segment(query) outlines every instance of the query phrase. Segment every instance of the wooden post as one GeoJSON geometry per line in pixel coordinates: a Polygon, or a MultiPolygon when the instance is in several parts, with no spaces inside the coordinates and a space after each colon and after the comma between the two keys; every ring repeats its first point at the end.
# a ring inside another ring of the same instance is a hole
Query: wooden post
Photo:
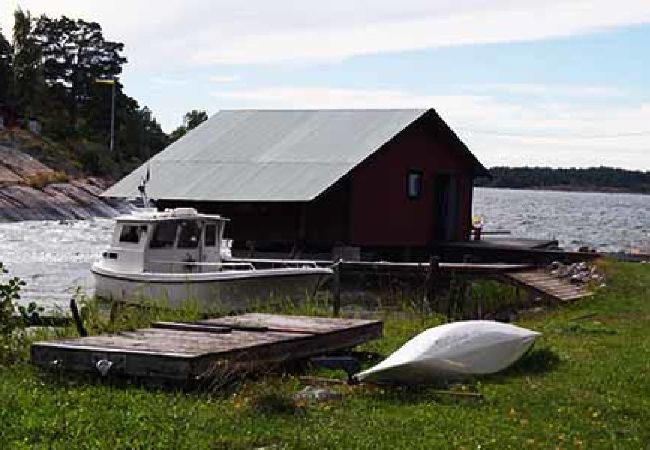
{"type": "Polygon", "coordinates": [[[76,302],[73,297],[70,301],[70,307],[74,322],[76,326],[78,333],[81,337],[86,337],[88,334],[83,324],[76,302]]]}
{"type": "Polygon", "coordinates": [[[340,274],[341,270],[342,260],[338,259],[336,263],[333,266],[333,283],[332,288],[333,310],[333,316],[338,317],[340,313],[341,301],[340,295],[341,293],[341,276],[340,274]]]}
{"type": "Polygon", "coordinates": [[[436,299],[436,291],[435,287],[439,269],[439,257],[431,255],[429,261],[429,265],[425,281],[425,297],[424,306],[430,311],[436,299]]]}
{"type": "MultiPolygon", "coordinates": [[[[469,289],[469,284],[467,280],[466,276],[461,274],[459,281],[459,289],[457,301],[458,305],[458,309],[460,313],[460,318],[463,319],[468,311],[470,306],[469,289]]],[[[472,259],[472,255],[466,253],[463,257],[463,263],[467,264],[471,263],[472,259]]]]}

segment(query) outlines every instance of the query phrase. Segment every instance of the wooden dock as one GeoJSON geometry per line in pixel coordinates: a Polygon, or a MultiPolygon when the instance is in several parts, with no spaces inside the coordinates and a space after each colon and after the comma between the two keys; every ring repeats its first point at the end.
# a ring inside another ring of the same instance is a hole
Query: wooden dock
{"type": "Polygon", "coordinates": [[[110,376],[122,376],[178,382],[195,382],[219,376],[219,370],[236,371],[297,360],[348,348],[381,337],[383,325],[381,321],[260,314],[245,314],[189,323],[179,322],[156,322],[149,328],[115,334],[39,342],[33,344],[31,348],[32,363],[43,368],[77,372],[87,372],[110,376]]]}
{"type": "Polygon", "coordinates": [[[553,301],[566,302],[580,299],[592,295],[584,285],[577,284],[573,284],[568,280],[564,278],[558,278],[542,269],[505,273],[502,278],[509,283],[532,292],[537,295],[553,301]]]}
{"type": "Polygon", "coordinates": [[[486,263],[510,263],[544,265],[556,261],[567,263],[589,261],[599,258],[601,254],[590,252],[583,252],[567,251],[554,248],[558,241],[547,241],[530,239],[511,238],[507,239],[489,239],[477,241],[450,242],[438,244],[435,249],[436,253],[440,255],[445,261],[458,261],[467,255],[471,255],[476,260],[486,263]]]}
{"type": "MultiPolygon", "coordinates": [[[[391,273],[395,274],[400,273],[426,273],[432,268],[429,262],[397,262],[379,261],[375,262],[365,261],[340,261],[335,264],[342,270],[351,273],[369,273],[376,274],[391,273]]],[[[529,269],[533,266],[529,264],[487,263],[438,262],[435,267],[435,271],[439,273],[457,275],[461,274],[471,276],[486,276],[529,269]]]]}

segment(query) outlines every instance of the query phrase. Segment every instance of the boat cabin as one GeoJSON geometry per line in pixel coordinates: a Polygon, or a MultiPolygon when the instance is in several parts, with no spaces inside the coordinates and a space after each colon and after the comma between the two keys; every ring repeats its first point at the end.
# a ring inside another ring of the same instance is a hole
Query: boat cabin
{"type": "Polygon", "coordinates": [[[227,219],[217,215],[198,214],[194,208],[178,208],[158,212],[151,210],[117,218],[116,224],[109,249],[102,254],[104,267],[117,269],[127,272],[152,272],[175,273],[207,271],[208,266],[212,272],[222,263],[222,250],[228,250],[228,246],[224,245],[223,234],[227,219]]]}

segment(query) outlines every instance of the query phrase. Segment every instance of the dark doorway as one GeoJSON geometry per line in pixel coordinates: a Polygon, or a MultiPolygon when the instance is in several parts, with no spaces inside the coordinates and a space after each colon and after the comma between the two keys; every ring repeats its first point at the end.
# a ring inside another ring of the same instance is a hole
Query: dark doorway
{"type": "Polygon", "coordinates": [[[433,176],[433,199],[434,203],[433,208],[434,217],[433,238],[433,242],[449,241],[458,239],[459,211],[457,183],[456,178],[446,174],[439,174],[433,176]]]}
{"type": "Polygon", "coordinates": [[[446,234],[446,222],[445,218],[448,207],[449,195],[449,175],[434,175],[433,180],[433,199],[434,203],[433,208],[434,218],[433,237],[433,241],[436,242],[444,241],[446,234]]]}

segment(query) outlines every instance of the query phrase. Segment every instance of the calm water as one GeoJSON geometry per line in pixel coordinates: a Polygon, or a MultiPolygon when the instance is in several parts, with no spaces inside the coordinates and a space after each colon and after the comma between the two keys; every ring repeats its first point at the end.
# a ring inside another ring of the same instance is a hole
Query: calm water
{"type": "Polygon", "coordinates": [[[629,251],[633,248],[647,248],[650,243],[650,196],[645,195],[536,191],[479,188],[475,190],[474,213],[483,217],[486,229],[501,229],[510,230],[514,236],[559,240],[561,246],[570,249],[576,249],[580,246],[587,245],[603,252],[629,251]]]}
{"type": "MultiPolygon", "coordinates": [[[[574,249],[582,245],[589,245],[603,251],[629,250],[633,247],[647,247],[650,242],[650,196],[620,194],[578,193],[510,190],[480,188],[475,190],[474,214],[482,215],[486,229],[510,229],[515,236],[558,239],[565,248],[574,249]]],[[[88,270],[92,262],[98,258],[108,242],[114,223],[109,219],[94,219],[85,221],[43,221],[12,223],[0,223],[0,258],[13,275],[19,276],[27,282],[22,301],[36,301],[41,304],[66,308],[68,300],[78,285],[87,292],[92,293],[92,280],[88,270]]]]}

